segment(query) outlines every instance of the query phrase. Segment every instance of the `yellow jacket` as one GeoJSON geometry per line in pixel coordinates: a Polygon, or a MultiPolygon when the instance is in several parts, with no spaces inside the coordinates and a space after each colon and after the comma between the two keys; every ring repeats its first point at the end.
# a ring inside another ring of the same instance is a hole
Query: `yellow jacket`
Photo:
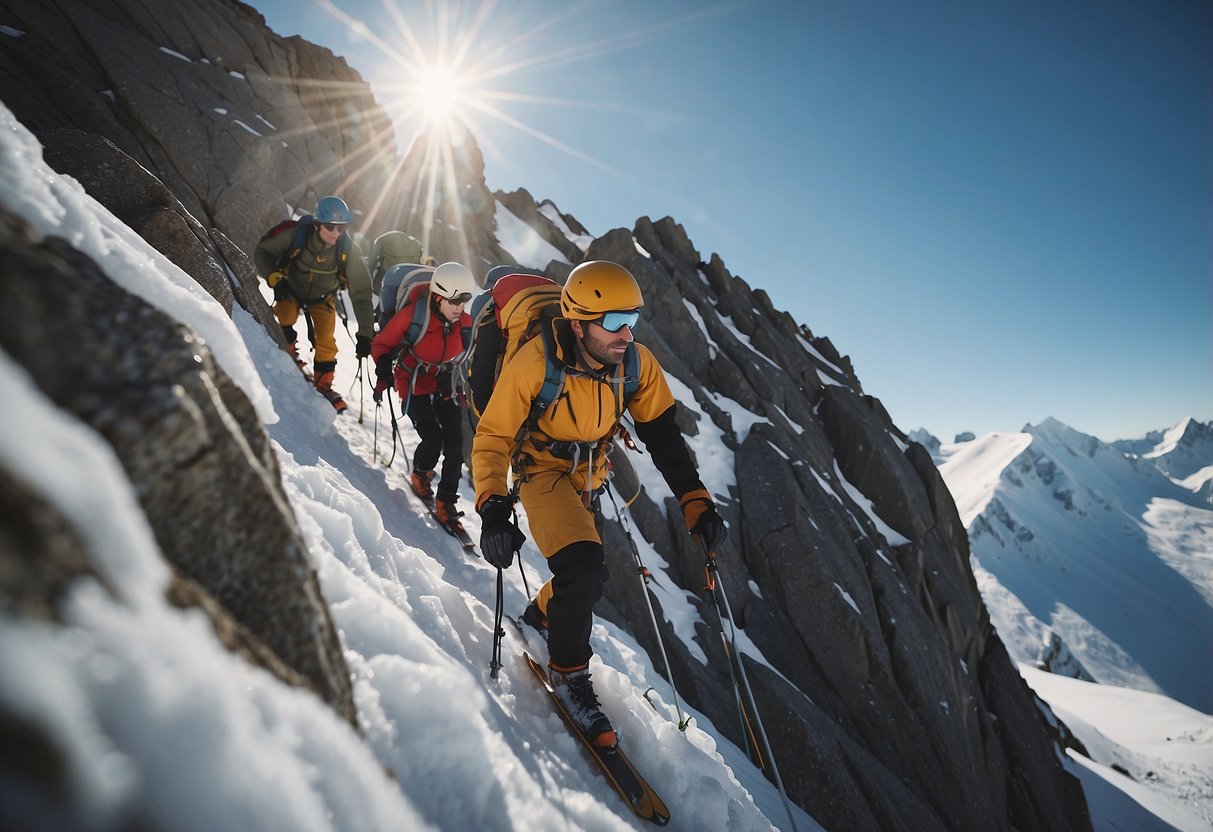
{"type": "MultiPolygon", "coordinates": [[[[527,430],[532,404],[542,387],[546,371],[545,338],[535,337],[522,346],[502,370],[478,426],[473,443],[471,461],[478,506],[491,494],[509,494],[509,470],[515,457],[522,474],[539,469],[567,471],[579,489],[595,490],[602,486],[607,474],[606,459],[598,446],[611,438],[623,412],[622,365],[605,368],[609,379],[601,379],[573,369],[573,347],[566,320],[556,320],[557,361],[568,369],[561,392],[532,427],[527,430]],[[558,456],[546,448],[550,441],[584,443],[575,464],[567,453],[558,456]]],[[[639,385],[626,408],[636,425],[636,432],[682,505],[691,499],[711,502],[700,480],[675,419],[675,401],[662,368],[649,349],[638,343],[639,385]]]]}

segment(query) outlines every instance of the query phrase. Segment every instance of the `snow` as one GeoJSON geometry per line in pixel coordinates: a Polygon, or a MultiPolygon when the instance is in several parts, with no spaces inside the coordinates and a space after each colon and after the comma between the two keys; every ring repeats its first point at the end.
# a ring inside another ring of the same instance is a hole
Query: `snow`
{"type": "Polygon", "coordinates": [[[233,119],[233,123],[256,137],[264,137],[261,133],[244,122],[238,119],[233,119]]]}
{"type": "Polygon", "coordinates": [[[1203,485],[1213,479],[1213,465],[1209,465],[1201,468],[1189,476],[1175,481],[1182,487],[1188,490],[1195,491],[1199,490],[1203,485]]]}
{"type": "Polygon", "coordinates": [[[496,229],[496,238],[503,249],[513,256],[518,265],[543,271],[552,260],[571,265],[566,257],[528,225],[513,214],[498,200],[495,213],[496,229]]]}
{"type": "Polygon", "coordinates": [[[708,347],[709,359],[714,360],[719,352],[707,329],[706,325],[698,310],[690,300],[684,297],[682,300],[684,306],[697,325],[704,337],[704,340],[708,347]]]}
{"type": "MultiPolygon", "coordinates": [[[[879,532],[891,546],[907,545],[910,541],[891,527],[876,513],[873,503],[844,477],[836,459],[834,465],[834,473],[852,501],[862,509],[876,527],[879,532]]],[[[830,489],[836,498],[839,496],[830,489]]]]}
{"type": "Polygon", "coordinates": [[[216,113],[220,115],[227,115],[229,111],[224,108],[216,107],[212,109],[216,113]]]}
{"type": "Polygon", "coordinates": [[[776,370],[781,370],[778,364],[772,359],[757,349],[753,344],[750,336],[746,335],[739,330],[728,316],[724,315],[720,315],[719,319],[724,326],[734,335],[736,339],[747,347],[757,357],[768,364],[776,370]]]}
{"type": "Polygon", "coordinates": [[[243,80],[247,78],[244,74],[237,71],[229,71],[229,76],[243,80]]]}
{"type": "Polygon", "coordinates": [[[1076,680],[1052,674],[1021,664],[1018,668],[1030,687],[1037,692],[1086,747],[1092,759],[1068,751],[1067,769],[1084,784],[1095,830],[1209,830],[1213,824],[1213,718],[1159,695],[1076,680]],[[1128,776],[1112,768],[1113,764],[1128,772],[1128,776]]]}
{"type": "Polygon", "coordinates": [[[801,346],[818,361],[824,364],[829,368],[837,373],[841,376],[846,377],[846,373],[836,365],[827,359],[806,339],[802,335],[798,334],[797,339],[801,346]]]}
{"type": "Polygon", "coordinates": [[[1166,432],[1160,442],[1149,452],[1143,455],[1144,458],[1157,458],[1173,452],[1177,447],[1192,421],[1190,418],[1185,418],[1166,432]]]}
{"type": "Polygon", "coordinates": [[[188,63],[192,63],[193,61],[185,55],[166,47],[159,47],[159,51],[188,63]]]}
{"type": "MultiPolygon", "coordinates": [[[[488,677],[496,571],[465,554],[406,493],[403,474],[417,438],[404,419],[398,461],[390,470],[379,462],[392,438],[384,411],[369,410],[347,335],[339,329],[338,383],[352,406],[339,420],[252,317],[237,307],[231,320],[191,280],[85,195],[78,185],[45,167],[33,138],[0,107],[0,201],[43,235],[57,234],[92,256],[114,280],[199,332],[266,421],[289,500],[342,640],[360,720],[357,732],[310,693],[289,687],[223,649],[201,612],[173,608],[162,599],[168,572],[130,484],[105,440],[43,397],[20,367],[0,351],[0,380],[7,394],[6,429],[0,433],[0,462],[48,498],[82,541],[114,596],[87,578],[68,587],[59,622],[33,623],[0,612],[0,702],[44,730],[64,752],[66,789],[80,829],[126,825],[136,805],[157,828],[302,830],[489,829],[633,829],[635,821],[562,725],[518,656],[519,640],[512,630],[505,639],[505,665],[496,681],[488,677]]],[[[1020,667],[1022,673],[1091,749],[1095,763],[1071,755],[1066,765],[1085,783],[1096,829],[1209,829],[1213,730],[1208,716],[1153,694],[1075,682],[1020,667]],[[1111,772],[1112,763],[1130,770],[1136,781],[1111,772]]],[[[768,830],[788,821],[779,793],[707,719],[692,710],[689,730],[680,733],[669,687],[631,636],[598,618],[593,629],[595,684],[633,757],[674,811],[673,829],[768,830]]],[[[690,438],[706,484],[722,500],[734,484],[733,455],[683,383],[671,378],[676,396],[699,415],[699,434],[690,438]]],[[[696,606],[665,574],[665,562],[637,535],[638,551],[654,575],[650,590],[677,634],[695,651],[696,606]]],[[[1191,541],[1167,530],[1185,529],[1200,542],[1199,516],[1185,513],[1192,505],[1171,494],[1145,512],[1180,557],[1191,541]]],[[[529,597],[518,568],[505,573],[506,609],[519,612],[529,597]]],[[[541,558],[529,542],[521,553],[531,592],[547,574],[541,558]]],[[[668,492],[645,454],[635,468],[656,500],[668,492]]],[[[739,434],[760,418],[733,405],[729,411],[739,434]]],[[[743,631],[736,632],[739,650],[763,660],[743,631]]],[[[797,808],[794,823],[801,831],[821,828],[797,808]]],[[[478,518],[465,518],[474,539],[478,518]]]]}
{"type": "Polygon", "coordinates": [[[24,31],[5,25],[0,25],[0,33],[15,38],[20,38],[26,34],[24,31]]]}
{"type": "Polygon", "coordinates": [[[260,114],[255,114],[255,117],[272,130],[277,131],[277,127],[260,114]]]}
{"type": "Polygon", "coordinates": [[[565,237],[582,251],[586,251],[595,238],[590,235],[582,235],[574,233],[569,227],[554,205],[545,201],[538,209],[541,215],[548,219],[565,237]]]}

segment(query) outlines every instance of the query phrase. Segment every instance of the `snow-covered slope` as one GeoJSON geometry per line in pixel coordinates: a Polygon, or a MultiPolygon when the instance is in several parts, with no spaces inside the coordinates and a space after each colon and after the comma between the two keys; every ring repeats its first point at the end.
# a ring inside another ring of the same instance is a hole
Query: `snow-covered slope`
{"type": "MultiPolygon", "coordinates": [[[[21,368],[0,352],[0,376],[8,393],[6,430],[0,433],[0,463],[40,488],[87,543],[114,598],[89,579],[73,585],[63,606],[64,624],[32,624],[5,617],[0,633],[0,702],[45,730],[65,752],[71,798],[56,807],[22,806],[33,826],[82,828],[112,828],[135,816],[163,829],[628,829],[635,820],[565,727],[521,658],[521,639],[509,633],[498,679],[488,678],[497,570],[465,554],[409,495],[402,475],[416,440],[406,421],[395,468],[380,465],[392,439],[385,410],[358,419],[360,393],[350,392],[351,414],[338,419],[254,319],[237,307],[232,321],[191,280],[118,222],[77,186],[44,166],[35,140],[11,121],[0,136],[0,158],[11,177],[0,197],[5,206],[93,252],[104,266],[122,270],[123,285],[184,322],[206,327],[208,344],[235,373],[268,424],[285,486],[339,633],[353,680],[360,734],[311,694],[286,686],[223,649],[203,615],[170,606],[163,597],[169,574],[130,484],[105,440],[46,400],[21,368]]],[[[669,687],[629,635],[600,622],[594,630],[596,685],[632,757],[673,810],[672,828],[765,830],[789,820],[782,800],[741,750],[718,742],[712,723],[697,712],[688,731],[680,733],[669,687]]],[[[517,569],[506,574],[506,608],[520,612],[528,597],[517,569]]],[[[532,592],[545,577],[540,556],[529,544],[523,554],[532,592]]],[[[344,362],[340,385],[348,389],[357,365],[344,362]]],[[[797,828],[820,828],[796,808],[797,828]]],[[[342,354],[353,355],[353,345],[339,327],[342,354]]]]}
{"type": "Polygon", "coordinates": [[[941,470],[969,530],[975,572],[995,624],[1015,659],[1032,663],[1055,633],[1087,672],[1099,682],[1163,693],[1202,711],[1213,712],[1213,665],[1208,660],[1208,647],[1213,637],[1213,509],[1158,469],[1152,459],[1132,456],[1051,419],[1017,434],[993,434],[968,442],[943,446],[941,470]]]}

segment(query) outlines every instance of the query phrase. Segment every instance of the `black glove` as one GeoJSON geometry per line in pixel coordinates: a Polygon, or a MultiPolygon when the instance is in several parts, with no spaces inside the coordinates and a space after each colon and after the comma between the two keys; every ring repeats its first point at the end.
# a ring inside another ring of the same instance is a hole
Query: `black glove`
{"type": "Polygon", "coordinates": [[[275,284],[273,288],[274,292],[274,298],[276,302],[285,300],[291,297],[291,292],[287,280],[281,277],[275,284]]]}
{"type": "Polygon", "coordinates": [[[372,394],[373,401],[377,404],[381,403],[384,392],[392,387],[394,373],[393,375],[392,360],[390,354],[381,355],[376,364],[376,383],[372,394]]]}
{"type": "Polygon", "coordinates": [[[483,502],[478,510],[482,520],[482,529],[480,541],[481,552],[486,561],[500,569],[506,569],[512,564],[515,551],[520,550],[527,537],[512,520],[514,498],[500,495],[492,495],[483,502]]]}
{"type": "Polygon", "coordinates": [[[393,379],[393,363],[390,354],[383,354],[376,362],[376,379],[379,385],[386,387],[391,386],[393,379]]]}
{"type": "Polygon", "coordinates": [[[715,552],[728,538],[728,529],[723,520],[714,507],[704,510],[691,530],[691,534],[700,537],[708,551],[715,552]]]}
{"type": "Polygon", "coordinates": [[[436,375],[436,389],[443,399],[449,399],[453,393],[452,378],[452,373],[448,370],[443,370],[436,375]]]}
{"type": "Polygon", "coordinates": [[[359,334],[356,338],[355,355],[358,359],[369,357],[371,353],[371,338],[359,334]]]}

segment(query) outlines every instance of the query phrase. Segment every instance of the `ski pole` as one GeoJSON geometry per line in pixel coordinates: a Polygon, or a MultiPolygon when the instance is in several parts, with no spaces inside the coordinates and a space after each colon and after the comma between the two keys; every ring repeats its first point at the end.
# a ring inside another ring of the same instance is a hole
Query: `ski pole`
{"type": "MultiPolygon", "coordinates": [[[[771,770],[782,799],[793,832],[797,829],[790,803],[757,708],[741,654],[736,651],[735,631],[732,638],[732,649],[735,656],[738,673],[744,687],[745,698],[750,702],[753,712],[763,750],[771,765],[771,770]]],[[[709,549],[702,536],[697,536],[705,555],[705,567],[709,580],[708,590],[717,606],[718,618],[722,618],[720,607],[722,603],[730,623],[730,630],[733,629],[734,617],[715,560],[715,552],[709,549]],[[719,584],[719,593],[714,589],[719,584]]],[[[724,637],[723,624],[721,626],[722,637],[724,637]]]]}
{"type": "Polygon", "coordinates": [[[671,687],[678,717],[678,726],[680,731],[685,732],[690,723],[690,716],[685,716],[680,702],[671,667],[650,596],[648,582],[651,575],[643,563],[633,536],[630,524],[623,515],[614,495],[614,489],[607,480],[606,491],[614,509],[616,516],[620,521],[630,545],[637,567],[637,572],[642,584],[642,589],[667,676],[671,687]]]}
{"type": "MultiPolygon", "coordinates": [[[[392,428],[393,449],[391,456],[384,466],[390,468],[397,452],[398,438],[398,432],[395,413],[390,394],[387,396],[392,428]]],[[[402,444],[402,439],[399,444],[402,444]]]]}
{"type": "Polygon", "coordinates": [[[502,624],[504,613],[504,587],[503,570],[498,566],[496,581],[496,598],[494,624],[494,636],[490,666],[490,677],[496,679],[499,671],[502,666],[501,657],[501,644],[505,634],[502,624]]]}
{"type": "MultiPolygon", "coordinates": [[[[494,639],[490,664],[490,676],[495,679],[501,666],[501,643],[505,634],[502,624],[504,613],[503,582],[503,570],[498,566],[497,576],[494,629],[494,639]]],[[[528,599],[530,596],[529,588],[522,562],[521,550],[515,550],[519,568],[528,599]]],[[[513,509],[513,521],[516,526],[518,520],[517,510],[513,509]]]]}
{"type": "Polygon", "coordinates": [[[347,396],[351,395],[354,386],[359,384],[360,398],[360,404],[358,421],[360,425],[364,423],[364,387],[361,383],[363,379],[363,370],[365,358],[360,356],[357,360],[358,364],[358,368],[352,383],[347,391],[347,396]]]}
{"type": "Polygon", "coordinates": [[[381,407],[379,403],[376,403],[373,433],[373,459],[378,462],[379,458],[377,447],[378,419],[381,407]]]}

